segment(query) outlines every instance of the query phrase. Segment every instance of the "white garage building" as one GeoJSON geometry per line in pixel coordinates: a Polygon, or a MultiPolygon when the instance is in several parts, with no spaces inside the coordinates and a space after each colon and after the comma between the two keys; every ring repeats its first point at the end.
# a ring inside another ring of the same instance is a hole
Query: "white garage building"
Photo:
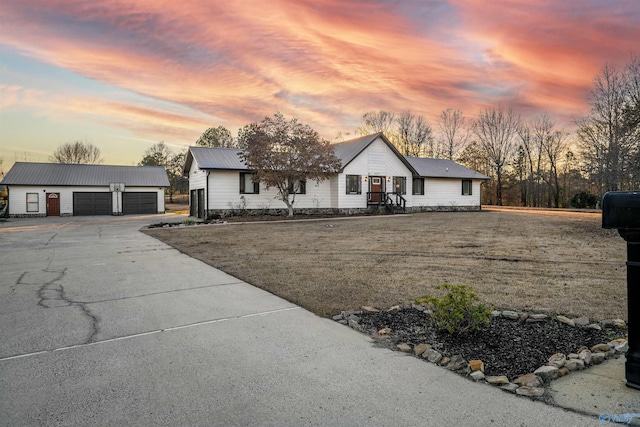
{"type": "Polygon", "coordinates": [[[118,166],[16,162],[0,183],[8,187],[8,213],[10,217],[96,215],[145,214],[164,213],[164,189],[169,186],[166,170],[160,166],[118,166]]]}

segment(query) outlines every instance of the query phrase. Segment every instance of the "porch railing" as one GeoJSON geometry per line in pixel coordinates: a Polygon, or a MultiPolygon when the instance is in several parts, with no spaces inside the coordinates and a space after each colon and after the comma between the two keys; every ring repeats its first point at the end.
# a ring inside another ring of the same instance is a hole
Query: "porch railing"
{"type": "Polygon", "coordinates": [[[406,209],[406,199],[399,193],[375,192],[367,192],[367,202],[368,206],[384,206],[391,212],[395,212],[398,208],[404,212],[406,209]]]}

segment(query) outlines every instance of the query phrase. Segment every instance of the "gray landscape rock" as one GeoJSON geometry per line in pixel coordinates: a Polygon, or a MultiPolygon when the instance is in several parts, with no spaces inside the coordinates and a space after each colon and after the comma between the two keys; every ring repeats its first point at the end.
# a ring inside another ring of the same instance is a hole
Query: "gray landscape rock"
{"type": "Polygon", "coordinates": [[[523,375],[512,381],[517,385],[522,386],[539,387],[543,385],[543,380],[537,375],[532,373],[530,374],[523,375]]]}
{"type": "Polygon", "coordinates": [[[545,321],[549,319],[549,316],[544,314],[532,314],[526,318],[526,322],[532,323],[535,322],[540,322],[545,321]]]}
{"type": "Polygon", "coordinates": [[[449,362],[446,366],[447,369],[454,371],[464,370],[464,369],[469,367],[467,362],[462,356],[458,355],[453,355],[455,356],[452,356],[449,362]]]}
{"type": "Polygon", "coordinates": [[[564,367],[567,360],[565,355],[561,353],[557,353],[553,355],[548,359],[548,365],[550,366],[554,366],[558,368],[564,367]]]}
{"type": "Polygon", "coordinates": [[[502,311],[502,317],[513,320],[518,320],[519,318],[519,316],[517,312],[508,310],[504,310],[506,311],[502,311]]]}
{"type": "Polygon", "coordinates": [[[479,381],[485,378],[485,376],[483,372],[479,371],[475,371],[471,373],[470,376],[474,381],[479,381]]]}
{"type": "Polygon", "coordinates": [[[534,371],[534,374],[538,375],[543,381],[549,381],[557,378],[558,376],[558,368],[554,366],[542,366],[534,371]]]}
{"type": "Polygon", "coordinates": [[[516,391],[520,386],[516,384],[513,383],[509,383],[499,387],[501,389],[507,391],[511,393],[515,393],[516,391]]]}
{"type": "Polygon", "coordinates": [[[593,323],[585,326],[586,329],[601,330],[602,330],[601,326],[595,323],[593,323]]]}
{"type": "Polygon", "coordinates": [[[589,318],[585,316],[581,316],[583,317],[580,317],[572,319],[575,324],[581,326],[587,326],[585,325],[589,324],[589,318]]]}
{"type": "Polygon", "coordinates": [[[591,364],[592,356],[592,354],[590,350],[586,349],[584,350],[583,350],[578,353],[579,357],[580,358],[578,359],[583,361],[585,365],[587,365],[591,364]]]}
{"type": "Polygon", "coordinates": [[[516,391],[516,394],[523,396],[532,397],[540,397],[544,395],[545,389],[541,387],[520,386],[516,391]]]}
{"type": "Polygon", "coordinates": [[[360,308],[362,309],[362,311],[366,313],[378,313],[379,311],[379,310],[373,307],[369,306],[364,306],[360,308]]]}
{"type": "Polygon", "coordinates": [[[575,370],[581,370],[585,369],[585,363],[584,361],[580,359],[577,359],[575,360],[577,369],[575,370]]]}
{"type": "Polygon", "coordinates": [[[567,358],[570,359],[579,359],[579,357],[577,353],[571,353],[567,355],[567,358]]]}
{"type": "Polygon", "coordinates": [[[597,344],[592,347],[591,350],[592,353],[606,352],[610,350],[611,349],[611,345],[607,344],[597,344]]]}
{"type": "Polygon", "coordinates": [[[415,355],[418,356],[422,355],[424,352],[432,348],[433,347],[429,344],[423,343],[416,346],[415,346],[413,350],[415,355]]]}
{"type": "Polygon", "coordinates": [[[564,316],[560,315],[559,315],[555,318],[560,322],[566,324],[570,326],[575,326],[575,322],[572,320],[564,316]]]}
{"type": "Polygon", "coordinates": [[[343,319],[343,318],[342,314],[337,314],[339,315],[335,315],[331,318],[335,321],[338,321],[343,319]]]}
{"type": "Polygon", "coordinates": [[[396,313],[400,310],[400,306],[398,305],[394,306],[393,306],[388,309],[387,312],[392,314],[396,313]]]}
{"type": "Polygon", "coordinates": [[[407,353],[412,351],[412,347],[409,345],[405,343],[401,343],[396,346],[399,350],[403,352],[407,352],[407,353]]]}
{"type": "Polygon", "coordinates": [[[620,319],[614,319],[613,322],[614,326],[617,327],[622,328],[626,327],[626,324],[624,320],[620,319]]]}
{"type": "Polygon", "coordinates": [[[504,385],[509,384],[509,379],[505,376],[488,376],[484,379],[490,384],[495,385],[504,385]]]}
{"type": "MultiPolygon", "coordinates": [[[[355,320],[350,318],[348,321],[348,323],[349,327],[354,328],[352,329],[359,330],[360,329],[360,325],[359,325],[358,321],[355,320]]],[[[356,316],[355,316],[356,318],[358,317],[356,316]]]]}
{"type": "Polygon", "coordinates": [[[615,346],[615,351],[618,353],[625,353],[627,352],[629,348],[628,341],[625,341],[615,346]]]}
{"type": "Polygon", "coordinates": [[[496,310],[495,310],[491,312],[491,316],[494,317],[499,317],[501,316],[501,312],[496,310]]]}
{"type": "Polygon", "coordinates": [[[424,352],[422,356],[430,362],[433,363],[437,363],[442,361],[443,357],[440,353],[435,350],[431,349],[428,350],[424,352]]]}
{"type": "Polygon", "coordinates": [[[602,363],[605,359],[605,353],[599,352],[595,353],[592,353],[592,357],[591,362],[595,364],[597,364],[602,363]]]}
{"type": "Polygon", "coordinates": [[[570,371],[574,371],[578,369],[578,364],[576,359],[570,359],[568,360],[567,360],[564,366],[566,368],[570,371]]]}

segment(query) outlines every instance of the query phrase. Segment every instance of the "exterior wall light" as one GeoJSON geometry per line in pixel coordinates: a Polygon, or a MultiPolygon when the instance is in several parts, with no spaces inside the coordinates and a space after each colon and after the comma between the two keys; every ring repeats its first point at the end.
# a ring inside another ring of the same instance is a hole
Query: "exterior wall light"
{"type": "Polygon", "coordinates": [[[367,182],[368,180],[368,176],[364,176],[364,182],[367,182]]]}

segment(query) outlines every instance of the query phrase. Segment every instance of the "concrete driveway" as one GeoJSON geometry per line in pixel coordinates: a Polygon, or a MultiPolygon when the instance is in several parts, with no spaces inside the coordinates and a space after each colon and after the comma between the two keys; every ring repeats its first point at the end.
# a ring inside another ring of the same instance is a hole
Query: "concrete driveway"
{"type": "Polygon", "coordinates": [[[502,392],[487,385],[477,384],[410,356],[376,347],[366,336],[315,315],[189,257],[138,231],[141,226],[153,222],[183,219],[174,215],[148,216],[18,219],[0,224],[0,425],[27,425],[342,425],[569,426],[600,425],[598,420],[502,392]]]}

